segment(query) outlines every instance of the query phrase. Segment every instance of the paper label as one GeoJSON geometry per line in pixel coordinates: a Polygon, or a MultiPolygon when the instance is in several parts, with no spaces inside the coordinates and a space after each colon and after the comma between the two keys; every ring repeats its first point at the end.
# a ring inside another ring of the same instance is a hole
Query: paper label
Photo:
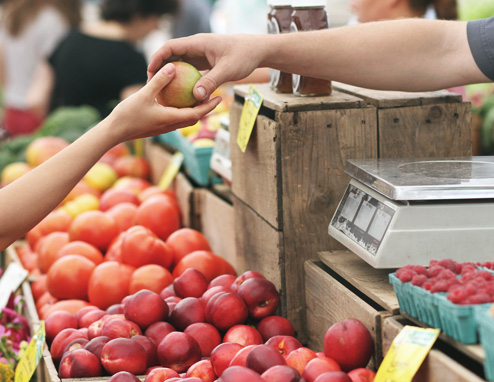
{"type": "Polygon", "coordinates": [[[4,308],[7,304],[10,297],[12,293],[16,291],[22,283],[28,276],[28,271],[23,268],[20,264],[14,262],[10,264],[7,268],[5,272],[0,279],[0,308],[4,308]]]}
{"type": "Polygon", "coordinates": [[[32,338],[30,342],[16,367],[15,374],[15,382],[29,382],[35,371],[42,356],[43,351],[43,347],[45,340],[45,332],[44,321],[41,321],[39,326],[36,332],[32,338]]]}
{"type": "Polygon", "coordinates": [[[170,163],[163,173],[158,185],[161,190],[167,190],[170,186],[174,179],[178,173],[181,166],[184,160],[184,155],[180,152],[176,151],[173,155],[170,163]]]}
{"type": "Polygon", "coordinates": [[[396,337],[393,341],[390,348],[376,374],[374,382],[411,382],[416,373],[425,359],[440,333],[440,329],[422,328],[411,326],[405,326],[396,337]]]}
{"type": "Polygon", "coordinates": [[[244,104],[239,123],[239,130],[237,138],[237,143],[243,153],[245,151],[248,143],[259,111],[263,101],[263,96],[251,85],[249,92],[245,98],[244,104]]]}

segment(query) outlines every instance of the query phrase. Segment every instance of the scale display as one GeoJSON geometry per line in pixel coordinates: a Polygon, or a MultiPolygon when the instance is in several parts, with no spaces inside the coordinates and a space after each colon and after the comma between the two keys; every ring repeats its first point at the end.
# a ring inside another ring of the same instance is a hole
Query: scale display
{"type": "Polygon", "coordinates": [[[371,254],[375,256],[378,250],[384,236],[394,215],[395,210],[350,183],[332,220],[331,225],[371,254]]]}

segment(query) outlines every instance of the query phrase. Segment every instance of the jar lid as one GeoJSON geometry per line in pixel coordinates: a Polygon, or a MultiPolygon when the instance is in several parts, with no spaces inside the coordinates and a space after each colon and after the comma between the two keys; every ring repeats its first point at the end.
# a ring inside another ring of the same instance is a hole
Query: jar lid
{"type": "Polygon", "coordinates": [[[326,7],[327,5],[327,0],[292,0],[292,7],[326,7]]]}
{"type": "Polygon", "coordinates": [[[272,7],[279,6],[291,6],[292,1],[290,0],[268,0],[267,2],[269,6],[274,6],[272,7]]]}

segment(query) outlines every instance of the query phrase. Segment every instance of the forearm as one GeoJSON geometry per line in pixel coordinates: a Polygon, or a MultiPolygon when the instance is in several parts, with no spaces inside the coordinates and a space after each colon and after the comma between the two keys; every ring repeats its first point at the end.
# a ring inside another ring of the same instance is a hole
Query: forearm
{"type": "Polygon", "coordinates": [[[394,21],[371,23],[314,32],[304,32],[272,36],[266,39],[261,48],[263,57],[262,65],[290,72],[337,81],[359,86],[377,89],[412,91],[425,91],[441,89],[457,85],[488,81],[475,64],[468,45],[465,22],[435,21],[416,19],[394,21]]]}
{"type": "Polygon", "coordinates": [[[59,204],[76,184],[103,154],[114,145],[118,143],[118,139],[111,133],[111,129],[106,125],[110,123],[106,120],[96,126],[68,147],[41,165],[32,170],[6,187],[0,189],[0,251],[23,235],[40,221],[59,204]]]}

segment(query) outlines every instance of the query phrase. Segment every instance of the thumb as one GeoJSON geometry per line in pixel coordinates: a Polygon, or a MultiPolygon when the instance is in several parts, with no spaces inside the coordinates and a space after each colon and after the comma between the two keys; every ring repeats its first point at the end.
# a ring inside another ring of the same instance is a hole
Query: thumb
{"type": "Polygon", "coordinates": [[[150,92],[154,95],[158,94],[160,90],[161,90],[172,80],[175,75],[176,71],[175,67],[172,63],[168,63],[162,68],[151,78],[146,86],[150,92]]]}
{"type": "Polygon", "coordinates": [[[221,65],[217,65],[211,69],[208,73],[202,76],[197,82],[194,88],[193,93],[195,98],[200,101],[207,100],[216,89],[222,84],[230,80],[228,76],[228,68],[223,68],[223,70],[221,65]]]}

